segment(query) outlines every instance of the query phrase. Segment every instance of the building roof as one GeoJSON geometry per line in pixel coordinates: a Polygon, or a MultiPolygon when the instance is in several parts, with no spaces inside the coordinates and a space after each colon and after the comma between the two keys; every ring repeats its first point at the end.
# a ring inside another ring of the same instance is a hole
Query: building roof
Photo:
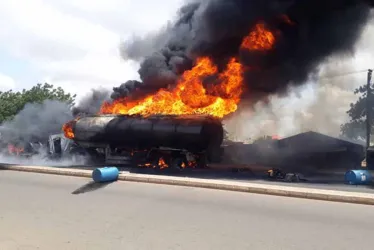
{"type": "Polygon", "coordinates": [[[279,141],[284,140],[286,140],[299,137],[301,136],[304,137],[309,137],[324,138],[327,140],[331,140],[340,141],[344,143],[349,143],[359,145],[364,145],[365,143],[358,141],[357,141],[346,139],[329,136],[318,132],[312,131],[307,131],[309,132],[305,132],[301,133],[288,137],[281,139],[279,139],[279,141]]]}
{"type": "Polygon", "coordinates": [[[361,149],[363,149],[363,145],[360,143],[333,137],[316,132],[312,131],[308,131],[308,132],[297,134],[296,135],[279,140],[278,143],[279,148],[291,148],[296,151],[316,151],[333,150],[338,148],[347,147],[361,149]]]}

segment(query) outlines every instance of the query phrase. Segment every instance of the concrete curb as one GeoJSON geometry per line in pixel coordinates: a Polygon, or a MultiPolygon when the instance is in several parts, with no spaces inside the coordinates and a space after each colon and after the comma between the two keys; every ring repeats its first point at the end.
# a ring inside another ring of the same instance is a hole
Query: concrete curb
{"type": "MultiPolygon", "coordinates": [[[[211,180],[181,177],[159,176],[152,175],[125,173],[121,173],[118,180],[125,181],[172,185],[222,190],[244,192],[280,196],[328,201],[360,204],[369,205],[374,205],[374,194],[353,192],[349,192],[330,190],[314,189],[308,188],[270,185],[262,184],[238,182],[233,181],[211,180]]],[[[92,178],[92,170],[86,170],[63,168],[56,168],[37,166],[12,166],[0,165],[0,169],[6,170],[30,172],[48,174],[92,178]]]]}
{"type": "Polygon", "coordinates": [[[92,171],[90,170],[79,169],[63,168],[46,167],[40,166],[32,166],[12,165],[0,165],[0,170],[7,170],[18,171],[27,172],[40,173],[47,174],[60,175],[69,176],[82,177],[86,177],[91,178],[92,176],[92,171]]]}

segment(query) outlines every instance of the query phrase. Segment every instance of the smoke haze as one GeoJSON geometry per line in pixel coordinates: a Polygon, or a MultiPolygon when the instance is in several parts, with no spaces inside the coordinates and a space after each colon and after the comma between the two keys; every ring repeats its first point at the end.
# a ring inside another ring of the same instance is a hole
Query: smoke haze
{"type": "Polygon", "coordinates": [[[232,139],[241,141],[246,140],[252,140],[265,135],[272,135],[276,134],[284,137],[311,130],[327,134],[333,136],[339,136],[340,132],[340,125],[350,120],[346,112],[349,108],[350,103],[355,102],[358,96],[353,93],[354,89],[366,83],[366,69],[374,67],[374,46],[371,41],[374,39],[374,20],[372,17],[370,21],[366,26],[362,35],[354,48],[355,56],[335,56],[328,58],[320,68],[319,77],[310,80],[305,87],[291,89],[287,97],[280,97],[272,96],[269,104],[258,103],[252,112],[246,109],[239,112],[226,122],[226,127],[232,139]]]}
{"type": "Polygon", "coordinates": [[[71,120],[73,118],[70,107],[67,103],[54,100],[47,100],[42,103],[29,103],[25,105],[24,109],[19,112],[12,120],[4,122],[0,127],[0,131],[2,136],[2,141],[7,143],[16,141],[23,142],[43,142],[48,140],[49,135],[61,133],[62,126],[67,120],[71,120]]]}
{"type": "Polygon", "coordinates": [[[195,59],[202,56],[210,56],[218,66],[226,65],[228,57],[239,57],[242,64],[248,69],[245,73],[246,92],[240,110],[226,121],[226,128],[232,137],[239,140],[254,139],[259,136],[275,134],[285,136],[309,130],[313,130],[335,136],[339,134],[339,126],[348,120],[346,112],[350,105],[357,97],[352,93],[356,87],[365,83],[365,72],[339,77],[328,77],[371,67],[365,63],[372,61],[373,28],[369,5],[372,1],[355,0],[327,1],[306,0],[302,1],[284,1],[270,0],[266,1],[222,0],[200,1],[190,1],[180,8],[177,20],[169,23],[159,30],[143,37],[133,37],[121,44],[121,56],[126,60],[141,61],[139,72],[141,81],[130,81],[113,90],[112,99],[128,96],[135,98],[141,97],[173,83],[183,71],[191,68],[195,59]],[[272,51],[251,53],[240,49],[241,41],[258,21],[263,21],[276,37],[276,46],[272,51]]]}
{"type": "Polygon", "coordinates": [[[77,105],[73,107],[72,112],[72,113],[74,117],[78,116],[89,115],[97,114],[103,102],[110,99],[110,91],[106,89],[102,88],[97,88],[99,89],[93,89],[88,93],[84,96],[82,98],[77,105]]]}
{"type": "Polygon", "coordinates": [[[41,151],[40,153],[32,156],[28,158],[14,157],[0,154],[0,162],[3,164],[13,164],[33,166],[65,167],[70,167],[74,165],[83,165],[86,163],[86,159],[82,157],[81,158],[71,159],[62,159],[56,160],[48,159],[48,158],[45,151],[41,151]]]}
{"type": "Polygon", "coordinates": [[[1,139],[2,145],[13,144],[23,147],[27,146],[29,142],[36,143],[42,143],[43,145],[35,149],[39,153],[27,158],[15,157],[4,154],[7,150],[6,146],[0,154],[0,162],[7,164],[43,165],[50,166],[60,166],[79,165],[84,164],[85,159],[65,159],[56,161],[48,159],[47,152],[46,143],[50,135],[62,133],[62,125],[68,120],[74,119],[73,118],[70,105],[66,103],[54,100],[47,100],[41,103],[28,103],[12,120],[4,122],[0,127],[1,139]]]}
{"type": "MultiPolygon", "coordinates": [[[[104,89],[91,90],[72,110],[67,104],[56,101],[47,100],[41,104],[29,104],[12,120],[1,125],[2,140],[6,142],[20,141],[24,142],[37,141],[46,141],[49,135],[60,133],[63,124],[78,115],[97,114],[103,101],[125,97],[140,98],[173,84],[184,71],[190,69],[197,58],[208,55],[221,70],[230,57],[237,57],[244,66],[245,86],[244,100],[238,112],[224,122],[231,137],[238,140],[255,139],[263,135],[277,134],[286,136],[305,131],[312,130],[333,135],[338,135],[340,124],[348,119],[346,112],[350,103],[356,99],[351,90],[365,82],[365,73],[335,78],[320,78],[368,68],[367,62],[372,62],[373,40],[373,27],[370,23],[361,37],[362,32],[371,15],[366,0],[306,0],[302,1],[282,0],[203,0],[188,1],[178,12],[178,18],[161,29],[143,37],[133,37],[122,43],[120,50],[122,59],[140,61],[139,80],[130,80],[113,89],[112,94],[104,89]],[[267,52],[259,51],[253,52],[241,49],[241,42],[258,22],[263,22],[276,36],[275,47],[267,52]]],[[[48,162],[38,158],[34,162],[48,162]]]]}

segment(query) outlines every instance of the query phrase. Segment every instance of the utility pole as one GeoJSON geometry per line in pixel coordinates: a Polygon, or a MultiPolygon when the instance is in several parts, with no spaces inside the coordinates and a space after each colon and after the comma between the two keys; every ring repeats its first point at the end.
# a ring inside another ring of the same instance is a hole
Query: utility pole
{"type": "Polygon", "coordinates": [[[367,87],[366,106],[366,146],[365,157],[367,163],[367,153],[370,146],[371,125],[371,112],[372,110],[370,98],[371,98],[371,79],[373,70],[371,69],[368,70],[367,79],[367,87]]]}

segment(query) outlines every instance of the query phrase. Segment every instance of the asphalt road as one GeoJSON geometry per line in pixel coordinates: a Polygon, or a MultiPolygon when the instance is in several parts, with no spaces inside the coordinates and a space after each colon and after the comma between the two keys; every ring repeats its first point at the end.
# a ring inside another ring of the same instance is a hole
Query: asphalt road
{"type": "Polygon", "coordinates": [[[268,196],[193,188],[123,182],[113,183],[105,186],[87,185],[89,179],[7,171],[0,172],[0,250],[17,249],[67,250],[74,249],[132,249],[157,250],[176,249],[233,250],[237,249],[266,250],[355,249],[374,249],[373,233],[374,229],[374,208],[368,206],[268,196]]]}
{"type": "Polygon", "coordinates": [[[299,187],[317,189],[332,190],[348,192],[372,193],[374,193],[374,188],[373,186],[365,185],[350,185],[338,183],[313,183],[307,182],[295,183],[291,183],[279,181],[273,181],[257,180],[253,180],[250,182],[255,183],[286,186],[297,187],[299,187]]]}

